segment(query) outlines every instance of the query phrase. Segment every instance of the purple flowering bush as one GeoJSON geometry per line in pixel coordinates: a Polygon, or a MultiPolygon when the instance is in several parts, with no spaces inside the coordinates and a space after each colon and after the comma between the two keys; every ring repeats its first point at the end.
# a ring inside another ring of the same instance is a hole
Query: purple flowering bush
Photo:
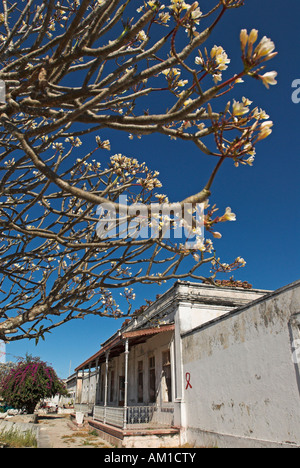
{"type": "Polygon", "coordinates": [[[29,415],[33,413],[38,402],[44,398],[50,398],[58,394],[63,395],[67,395],[68,393],[63,383],[58,377],[54,369],[48,366],[45,362],[40,362],[33,361],[31,362],[20,362],[16,368],[12,369],[8,375],[6,375],[0,383],[0,394],[7,404],[17,409],[25,409],[29,415]]]}

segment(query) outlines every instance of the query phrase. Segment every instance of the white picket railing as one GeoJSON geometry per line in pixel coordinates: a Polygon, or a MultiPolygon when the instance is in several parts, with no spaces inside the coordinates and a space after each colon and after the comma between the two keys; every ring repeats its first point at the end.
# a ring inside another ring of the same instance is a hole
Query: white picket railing
{"type": "Polygon", "coordinates": [[[104,406],[95,406],[94,408],[93,417],[96,420],[100,420],[98,421],[104,422],[104,406]]]}
{"type": "Polygon", "coordinates": [[[92,403],[88,404],[86,403],[82,403],[84,404],[76,404],[74,405],[76,413],[77,412],[82,412],[87,416],[93,413],[93,409],[94,405],[92,403]]]}
{"type": "Polygon", "coordinates": [[[124,408],[120,407],[106,407],[105,412],[105,422],[112,425],[119,427],[123,427],[124,421],[124,408]]]}
{"type": "MultiPolygon", "coordinates": [[[[126,415],[126,428],[133,428],[137,426],[142,427],[171,427],[174,423],[174,407],[160,407],[152,405],[153,406],[131,406],[127,408],[126,415]]],[[[124,407],[114,407],[94,406],[93,418],[95,420],[119,427],[124,427],[125,412],[124,407]]]]}

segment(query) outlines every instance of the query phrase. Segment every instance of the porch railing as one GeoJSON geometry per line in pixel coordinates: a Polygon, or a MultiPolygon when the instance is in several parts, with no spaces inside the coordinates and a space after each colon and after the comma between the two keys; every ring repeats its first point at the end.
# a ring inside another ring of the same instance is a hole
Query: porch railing
{"type": "Polygon", "coordinates": [[[93,419],[102,422],[115,426],[119,427],[123,427],[124,425],[124,408],[122,407],[113,407],[95,406],[94,409],[93,415],[93,419]]]}
{"type": "MultiPolygon", "coordinates": [[[[174,423],[174,407],[162,407],[151,405],[153,406],[131,406],[126,409],[126,428],[143,427],[171,427],[174,423]]],[[[124,427],[125,411],[123,407],[114,407],[94,406],[93,419],[118,427],[124,427]]]]}
{"type": "Polygon", "coordinates": [[[91,404],[86,403],[82,403],[82,404],[77,403],[74,405],[76,413],[77,412],[82,412],[87,416],[93,414],[93,412],[94,404],[90,403],[91,404]]]}

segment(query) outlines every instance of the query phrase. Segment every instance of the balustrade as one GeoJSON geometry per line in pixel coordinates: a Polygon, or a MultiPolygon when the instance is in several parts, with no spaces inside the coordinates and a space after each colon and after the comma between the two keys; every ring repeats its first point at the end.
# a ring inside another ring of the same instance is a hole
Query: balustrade
{"type": "MultiPolygon", "coordinates": [[[[167,407],[161,407],[153,405],[149,406],[131,406],[126,408],[126,428],[133,428],[137,426],[142,427],[171,427],[174,423],[174,408],[169,406],[167,407]]],[[[124,407],[99,406],[95,406],[93,414],[94,419],[117,427],[124,427],[125,413],[124,407]]]]}

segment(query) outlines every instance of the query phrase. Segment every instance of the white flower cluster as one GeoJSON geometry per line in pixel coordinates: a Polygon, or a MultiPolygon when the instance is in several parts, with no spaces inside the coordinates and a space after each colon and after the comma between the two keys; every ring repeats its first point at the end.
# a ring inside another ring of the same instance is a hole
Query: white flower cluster
{"type": "Polygon", "coordinates": [[[65,142],[67,142],[71,143],[72,146],[78,147],[82,145],[82,141],[77,137],[75,138],[72,136],[65,138],[65,142]]]}
{"type": "Polygon", "coordinates": [[[96,142],[98,146],[99,147],[106,150],[110,151],[111,149],[111,145],[109,140],[106,140],[102,142],[100,137],[98,136],[96,136],[96,142]]]}
{"type": "MultiPolygon", "coordinates": [[[[139,7],[136,12],[141,13],[145,8],[149,8],[153,10],[159,9],[160,12],[158,16],[157,22],[163,25],[167,25],[171,18],[171,15],[178,19],[182,13],[188,14],[183,25],[189,29],[185,29],[189,36],[193,35],[195,31],[195,25],[198,25],[202,16],[202,13],[198,5],[198,1],[191,4],[187,3],[183,0],[171,0],[171,4],[168,6],[161,4],[155,0],[148,0],[150,1],[144,2],[144,6],[139,7]],[[166,11],[170,9],[170,13],[166,11]]],[[[143,41],[147,38],[142,38],[143,41]]]]}
{"type": "MultiPolygon", "coordinates": [[[[273,58],[277,53],[275,50],[275,45],[273,41],[265,36],[261,40],[254,49],[254,45],[258,38],[258,32],[256,29],[252,29],[248,35],[247,29],[243,29],[240,34],[241,49],[242,49],[244,64],[245,62],[246,67],[260,64],[273,58]]],[[[257,75],[259,79],[261,79],[263,83],[268,89],[270,85],[276,85],[277,83],[276,78],[278,74],[275,70],[270,72],[267,72],[263,75],[257,75]]]]}
{"type": "Polygon", "coordinates": [[[206,54],[206,60],[202,54],[200,50],[199,55],[195,60],[195,64],[202,66],[207,73],[212,74],[215,84],[222,80],[222,72],[226,70],[230,61],[224,49],[220,46],[215,45],[212,49],[210,53],[210,57],[206,54]]]}
{"type": "Polygon", "coordinates": [[[140,164],[136,159],[127,157],[121,154],[117,154],[113,156],[112,156],[110,160],[111,160],[111,164],[117,174],[121,174],[124,170],[125,171],[134,175],[135,175],[142,170],[144,171],[144,167],[145,163],[140,164]]]}

